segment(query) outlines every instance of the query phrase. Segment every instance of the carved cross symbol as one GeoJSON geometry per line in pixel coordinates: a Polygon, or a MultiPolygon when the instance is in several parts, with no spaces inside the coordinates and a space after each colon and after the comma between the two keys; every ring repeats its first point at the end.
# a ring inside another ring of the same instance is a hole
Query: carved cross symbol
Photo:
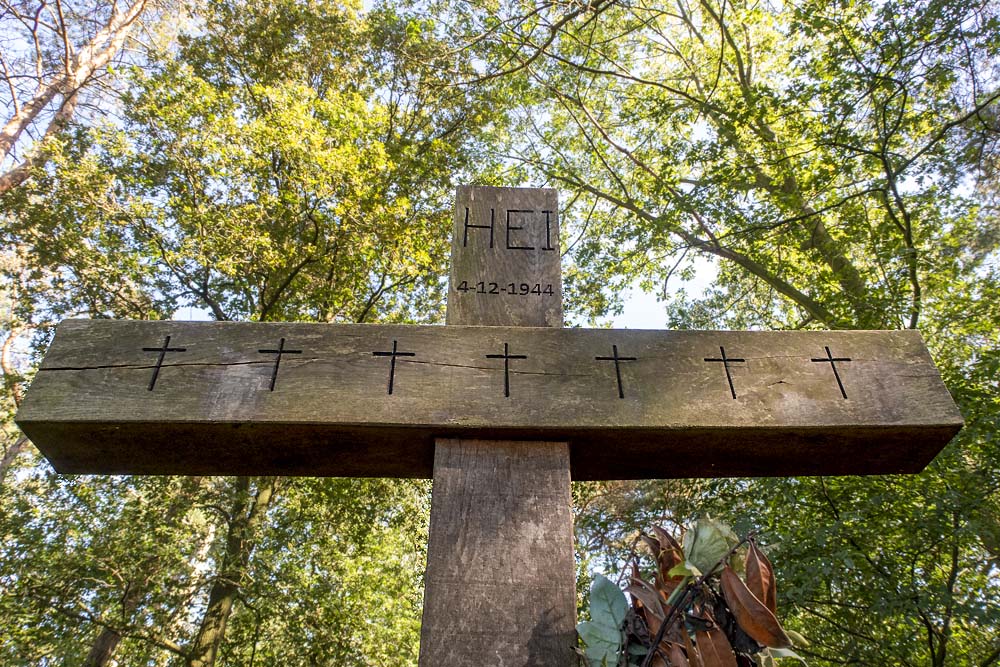
{"type": "Polygon", "coordinates": [[[149,392],[153,390],[157,381],[159,373],[164,361],[166,352],[183,352],[187,349],[178,347],[174,348],[169,347],[171,336],[167,335],[164,340],[163,346],[159,348],[143,347],[142,350],[148,352],[159,352],[158,358],[148,387],[149,392]]]}
{"type": "Polygon", "coordinates": [[[619,398],[624,400],[624,395],[620,367],[620,361],[634,361],[638,359],[635,357],[619,357],[617,345],[612,344],[613,356],[596,356],[594,360],[605,361],[614,361],[619,398]]]}
{"type": "Polygon", "coordinates": [[[372,356],[386,356],[390,357],[390,368],[388,382],[387,393],[392,395],[394,384],[394,376],[396,365],[396,360],[397,356],[412,357],[416,354],[412,352],[401,352],[397,350],[397,341],[393,340],[391,351],[373,351],[372,356]]]}
{"type": "Polygon", "coordinates": [[[527,355],[513,355],[509,354],[509,345],[505,341],[504,346],[504,352],[502,355],[498,354],[487,354],[485,358],[500,358],[504,359],[504,397],[510,397],[509,372],[509,360],[514,359],[526,359],[527,355]]]}
{"type": "Polygon", "coordinates": [[[826,362],[830,363],[832,369],[838,384],[843,400],[848,398],[842,381],[836,366],[836,362],[850,362],[852,359],[845,357],[833,357],[829,346],[825,346],[826,358],[812,358],[811,362],[826,362]]]}
{"type": "Polygon", "coordinates": [[[704,362],[720,362],[724,364],[727,379],[733,400],[737,398],[730,370],[730,363],[742,363],[746,360],[742,358],[731,358],[727,357],[724,347],[720,346],[721,358],[704,358],[704,362]]]}
{"type": "Polygon", "coordinates": [[[262,354],[276,354],[269,387],[270,391],[274,391],[278,370],[283,354],[301,354],[302,350],[289,350],[284,348],[285,338],[280,338],[278,349],[259,349],[258,352],[262,354]]]}

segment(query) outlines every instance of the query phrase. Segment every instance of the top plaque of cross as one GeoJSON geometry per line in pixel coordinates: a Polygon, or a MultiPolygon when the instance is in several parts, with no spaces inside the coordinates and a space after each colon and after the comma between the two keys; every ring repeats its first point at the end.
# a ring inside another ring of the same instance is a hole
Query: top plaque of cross
{"type": "Polygon", "coordinates": [[[472,187],[458,187],[449,286],[447,324],[516,326],[561,327],[563,323],[562,294],[558,244],[559,234],[556,190],[547,189],[472,187]]]}

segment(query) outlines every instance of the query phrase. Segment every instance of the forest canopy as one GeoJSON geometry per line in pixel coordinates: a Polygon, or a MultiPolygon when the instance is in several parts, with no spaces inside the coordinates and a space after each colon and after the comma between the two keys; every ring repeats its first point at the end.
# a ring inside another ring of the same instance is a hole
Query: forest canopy
{"type": "Polygon", "coordinates": [[[605,324],[633,287],[658,295],[664,328],[920,329],[968,425],[923,473],[911,476],[656,480],[573,485],[580,605],[596,572],[615,578],[633,555],[639,530],[685,525],[708,513],[757,538],[776,568],[782,623],[810,640],[800,652],[810,665],[1000,665],[1000,216],[1000,6],[988,0],[712,0],[553,2],[259,0],[3,0],[0,6],[0,151],[0,358],[4,389],[0,402],[0,665],[416,665],[430,488],[422,481],[251,477],[58,476],[13,424],[13,416],[56,323],[64,317],[167,319],[198,313],[215,320],[430,323],[443,321],[452,197],[457,183],[545,186],[560,190],[566,309],[574,322],[605,324]],[[707,263],[716,271],[708,290],[692,290],[690,280],[707,263]]]}

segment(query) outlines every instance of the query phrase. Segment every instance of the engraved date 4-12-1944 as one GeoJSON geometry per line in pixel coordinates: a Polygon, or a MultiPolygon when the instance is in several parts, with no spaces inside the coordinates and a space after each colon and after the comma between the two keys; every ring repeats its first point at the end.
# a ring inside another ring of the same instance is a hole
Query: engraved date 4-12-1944
{"type": "Polygon", "coordinates": [[[459,292],[474,292],[480,294],[490,294],[495,295],[504,294],[522,296],[534,295],[539,296],[551,296],[555,294],[552,284],[528,283],[517,283],[511,282],[506,284],[495,282],[478,282],[472,283],[462,280],[456,288],[459,292]]]}

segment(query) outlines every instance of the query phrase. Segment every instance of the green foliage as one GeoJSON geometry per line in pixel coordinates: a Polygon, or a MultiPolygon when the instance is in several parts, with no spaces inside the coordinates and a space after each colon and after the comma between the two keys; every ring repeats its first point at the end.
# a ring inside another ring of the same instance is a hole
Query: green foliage
{"type": "Polygon", "coordinates": [[[687,572],[683,573],[698,576],[709,573],[713,567],[727,555],[739,543],[739,539],[729,526],[708,516],[700,518],[691,529],[685,532],[682,544],[687,572]]]}
{"type": "Polygon", "coordinates": [[[584,653],[589,665],[596,667],[616,667],[619,663],[619,654],[622,649],[623,626],[628,608],[628,603],[624,594],[616,584],[599,573],[594,577],[589,596],[589,619],[578,624],[577,631],[585,647],[584,653]]]}
{"type": "Polygon", "coordinates": [[[790,585],[780,590],[791,625],[816,641],[801,652],[814,664],[993,664],[1000,655],[992,629],[1000,622],[996,551],[997,462],[997,324],[996,145],[998,18],[995,3],[932,2],[840,3],[806,1],[787,5],[682,2],[667,8],[650,3],[552,7],[533,24],[511,24],[502,41],[510,56],[505,67],[536,92],[526,97],[522,140],[509,149],[524,165],[563,187],[573,250],[566,281],[571,306],[580,317],[598,320],[610,311],[626,285],[662,290],[669,325],[680,328],[921,328],[968,423],[964,433],[920,476],[872,479],[700,480],[579,486],[578,539],[614,572],[634,548],[634,535],[653,515],[680,524],[707,510],[743,531],[757,529],[782,562],[790,585]],[[693,257],[713,259],[719,277],[703,296],[669,291],[679,278],[690,277],[693,257]]]}
{"type": "Polygon", "coordinates": [[[282,502],[274,509],[265,533],[261,536],[241,599],[242,608],[233,616],[222,657],[225,663],[247,664],[253,654],[258,664],[289,665],[340,664],[416,664],[418,644],[426,534],[429,515],[429,490],[424,482],[389,480],[325,480],[304,478],[292,481],[285,489],[282,502]]]}

